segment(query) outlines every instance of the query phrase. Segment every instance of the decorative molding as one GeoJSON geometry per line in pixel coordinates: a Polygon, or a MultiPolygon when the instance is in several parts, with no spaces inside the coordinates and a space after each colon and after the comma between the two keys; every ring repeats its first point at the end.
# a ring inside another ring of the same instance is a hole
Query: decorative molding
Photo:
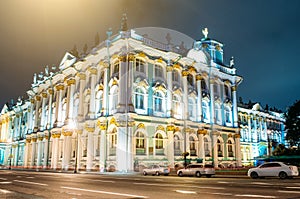
{"type": "Polygon", "coordinates": [[[182,75],[183,77],[187,77],[189,75],[189,71],[185,70],[183,72],[182,70],[182,75]]]}
{"type": "Polygon", "coordinates": [[[175,128],[173,125],[168,125],[167,127],[167,131],[171,131],[174,132],[175,128]]]}
{"type": "Polygon", "coordinates": [[[163,125],[158,125],[156,129],[156,131],[160,130],[165,132],[165,127],[161,126],[163,125]]]}
{"type": "Polygon", "coordinates": [[[146,129],[145,124],[141,123],[140,122],[137,126],[138,129],[146,129]]]}
{"type": "Polygon", "coordinates": [[[79,77],[80,80],[86,80],[86,75],[83,73],[77,73],[76,76],[79,77]]]}

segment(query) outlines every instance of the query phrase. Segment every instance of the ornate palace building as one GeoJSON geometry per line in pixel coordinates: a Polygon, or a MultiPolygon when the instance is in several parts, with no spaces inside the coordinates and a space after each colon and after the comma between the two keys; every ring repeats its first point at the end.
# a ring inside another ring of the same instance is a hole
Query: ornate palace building
{"type": "Polygon", "coordinates": [[[242,164],[246,166],[249,165],[255,165],[259,157],[271,156],[273,151],[278,144],[282,144],[286,145],[285,140],[285,128],[284,124],[285,120],[283,114],[284,113],[279,113],[262,109],[258,103],[250,107],[250,108],[244,105],[240,105],[238,108],[238,112],[240,124],[241,143],[242,159],[242,164]]]}
{"type": "MultiPolygon", "coordinates": [[[[237,89],[242,80],[236,73],[232,59],[229,64],[223,62],[223,44],[208,37],[207,29],[202,30],[204,37],[200,40],[195,41],[178,32],[161,28],[141,28],[128,30],[124,19],[120,33],[112,37],[109,31],[107,40],[92,49],[88,54],[80,56],[76,52],[66,53],[57,69],[45,67],[44,75],[34,76],[31,89],[27,91],[28,99],[19,98],[17,102],[4,105],[0,118],[1,141],[0,155],[2,164],[11,167],[57,169],[70,170],[103,171],[107,170],[130,171],[153,163],[168,165],[172,168],[191,162],[201,162],[213,164],[218,167],[242,166],[242,161],[248,161],[245,154],[249,139],[263,139],[267,137],[244,137],[246,127],[242,127],[241,136],[238,124],[237,89]],[[178,40],[179,44],[173,44],[172,39],[178,40]],[[240,140],[243,144],[242,154],[240,140]],[[167,42],[160,41],[165,37],[167,42]]],[[[248,113],[246,109],[239,112],[250,115],[256,123],[262,121],[254,114],[248,113]]],[[[250,150],[257,145],[249,144],[250,150]]],[[[264,121],[268,121],[268,117],[262,116],[264,121]]]]}

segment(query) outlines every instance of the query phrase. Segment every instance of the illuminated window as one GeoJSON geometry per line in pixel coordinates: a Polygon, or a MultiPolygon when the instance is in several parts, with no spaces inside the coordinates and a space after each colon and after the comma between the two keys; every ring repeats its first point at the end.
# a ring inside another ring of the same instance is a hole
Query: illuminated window
{"type": "Polygon", "coordinates": [[[180,139],[178,135],[174,135],[174,155],[181,155],[181,150],[180,139]]]}
{"type": "Polygon", "coordinates": [[[159,92],[155,92],[154,96],[153,100],[154,98],[154,111],[159,112],[163,112],[163,97],[161,93],[159,92]]]}
{"type": "Polygon", "coordinates": [[[136,134],[136,153],[137,155],[141,155],[145,154],[145,137],[143,133],[139,131],[136,134]]]}
{"type": "Polygon", "coordinates": [[[155,77],[163,78],[163,70],[162,66],[158,65],[155,65],[154,68],[155,71],[154,72],[155,77]]]}
{"type": "Polygon", "coordinates": [[[142,89],[140,88],[136,88],[134,92],[135,98],[134,97],[135,107],[137,109],[145,109],[144,104],[144,93],[142,89]]]}
{"type": "Polygon", "coordinates": [[[227,144],[228,152],[228,157],[233,157],[234,156],[233,151],[233,145],[231,140],[228,140],[227,144]]]}
{"type": "Polygon", "coordinates": [[[190,153],[191,156],[196,156],[196,144],[195,140],[193,136],[190,136],[189,139],[190,153]]]}
{"type": "Polygon", "coordinates": [[[173,70],[172,73],[172,81],[179,82],[179,74],[178,70],[173,70]]]}
{"type": "Polygon", "coordinates": [[[144,61],[140,59],[136,59],[136,71],[142,73],[146,73],[146,65],[144,61]]]}

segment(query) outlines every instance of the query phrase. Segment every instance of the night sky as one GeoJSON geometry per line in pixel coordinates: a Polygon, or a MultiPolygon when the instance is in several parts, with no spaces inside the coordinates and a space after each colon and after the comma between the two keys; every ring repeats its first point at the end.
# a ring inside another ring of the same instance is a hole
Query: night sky
{"type": "Polygon", "coordinates": [[[19,96],[25,95],[26,91],[30,89],[34,73],[40,73],[46,65],[58,65],[66,52],[72,50],[75,44],[78,50],[82,52],[83,46],[87,43],[89,51],[95,42],[95,37],[98,32],[101,41],[106,40],[106,31],[111,27],[115,35],[119,30],[123,13],[127,14],[129,28],[146,27],[162,27],[172,29],[183,33],[197,40],[203,38],[202,29],[207,27],[209,31],[209,37],[224,43],[225,62],[229,63],[230,56],[234,56],[238,75],[242,76],[244,80],[238,89],[238,96],[243,98],[243,102],[260,102],[263,106],[276,107],[284,111],[298,99],[300,99],[300,65],[298,60],[300,52],[300,1],[295,0],[148,0],[0,0],[0,107],[12,98],[16,100],[19,96]]]}

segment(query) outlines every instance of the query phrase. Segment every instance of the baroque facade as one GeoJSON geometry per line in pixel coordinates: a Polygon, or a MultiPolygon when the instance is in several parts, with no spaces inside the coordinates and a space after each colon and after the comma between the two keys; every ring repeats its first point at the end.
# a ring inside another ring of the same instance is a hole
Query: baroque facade
{"type": "Polygon", "coordinates": [[[261,108],[260,104],[257,103],[250,107],[239,105],[238,110],[239,122],[241,138],[242,164],[246,166],[251,165],[256,165],[260,158],[264,158],[267,156],[271,156],[273,151],[279,144],[284,144],[286,147],[285,136],[285,127],[284,125],[285,121],[283,113],[265,110],[261,108]]]}
{"type": "MultiPolygon", "coordinates": [[[[236,73],[232,59],[228,65],[223,62],[223,44],[208,37],[207,29],[203,30],[204,38],[194,42],[190,49],[178,45],[166,44],[138,33],[133,29],[129,31],[123,23],[122,30],[113,37],[109,32],[107,40],[92,49],[90,53],[80,57],[67,52],[57,69],[46,67],[44,76],[34,76],[32,87],[27,91],[28,99],[18,99],[17,103],[7,104],[2,109],[0,120],[1,139],[0,152],[2,164],[10,167],[33,168],[97,171],[113,170],[122,171],[130,171],[154,163],[168,165],[173,168],[192,162],[202,162],[212,164],[216,167],[242,166],[243,155],[241,149],[237,102],[237,89],[242,80],[236,73]]],[[[158,28],[154,31],[162,31],[169,34],[167,29],[158,28]]]]}

